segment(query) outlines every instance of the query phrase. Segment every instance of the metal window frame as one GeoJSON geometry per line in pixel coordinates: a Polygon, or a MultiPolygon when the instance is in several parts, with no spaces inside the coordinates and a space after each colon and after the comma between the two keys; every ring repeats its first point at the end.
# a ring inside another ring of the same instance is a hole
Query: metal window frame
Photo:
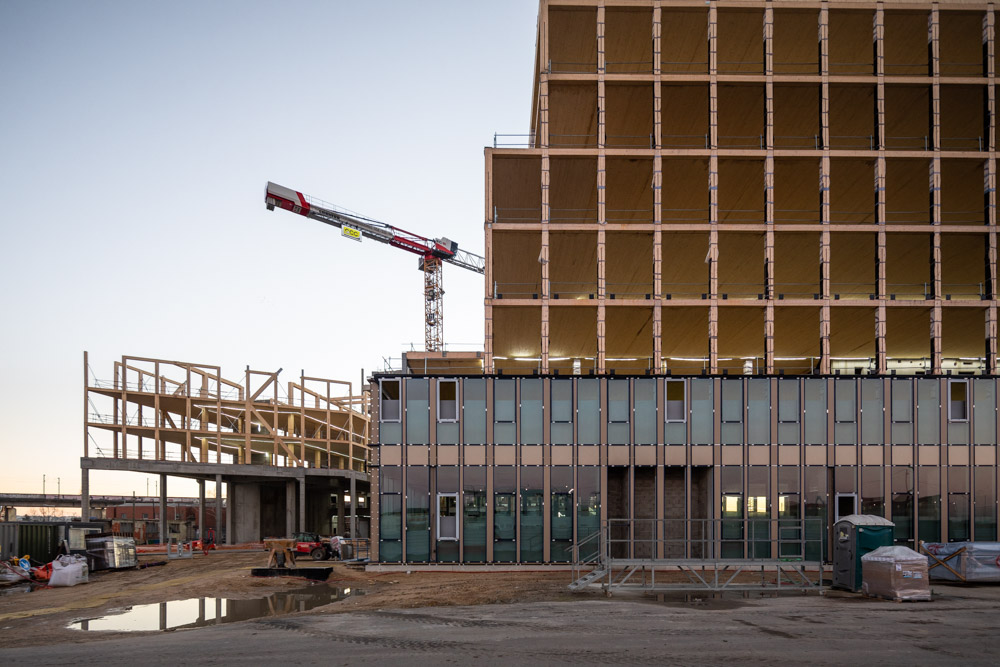
{"type": "Polygon", "coordinates": [[[690,407],[689,394],[687,380],[678,378],[679,379],[666,379],[664,383],[664,404],[665,408],[664,423],[687,423],[690,407]],[[683,389],[683,406],[681,419],[671,419],[669,416],[669,390],[668,388],[671,383],[679,383],[683,389]]]}
{"type": "Polygon", "coordinates": [[[436,517],[436,539],[439,541],[452,541],[456,542],[460,540],[462,519],[462,514],[459,508],[459,492],[437,492],[436,497],[435,511],[436,517]],[[440,502],[442,497],[452,497],[455,501],[455,512],[454,516],[455,520],[455,537],[442,537],[441,524],[440,502]]]}
{"type": "Polygon", "coordinates": [[[550,416],[549,420],[550,424],[573,424],[576,410],[575,394],[576,390],[574,381],[570,378],[562,379],[557,379],[553,378],[549,384],[549,408],[550,416]],[[553,390],[558,382],[561,387],[563,382],[570,387],[569,403],[569,416],[568,420],[559,420],[555,418],[555,411],[552,406],[554,405],[553,390]]]}
{"type": "Polygon", "coordinates": [[[379,418],[381,422],[390,423],[400,423],[402,415],[402,382],[400,378],[383,378],[379,380],[379,418]],[[393,382],[397,384],[397,395],[400,397],[394,400],[398,403],[398,416],[394,419],[386,419],[385,414],[382,388],[385,383],[391,383],[393,382]]]}
{"type": "Polygon", "coordinates": [[[436,414],[438,423],[457,423],[459,420],[459,382],[457,378],[440,378],[437,380],[436,399],[436,414]],[[455,405],[455,418],[445,419],[441,419],[441,405],[442,401],[441,394],[441,388],[443,384],[452,384],[455,388],[455,395],[454,399],[445,399],[448,400],[453,400],[455,405]]]}
{"type": "Polygon", "coordinates": [[[971,385],[967,379],[950,379],[948,381],[948,408],[947,412],[948,418],[948,423],[969,423],[970,417],[971,385]],[[964,417],[960,418],[952,418],[952,387],[959,384],[965,385],[964,417]]]}

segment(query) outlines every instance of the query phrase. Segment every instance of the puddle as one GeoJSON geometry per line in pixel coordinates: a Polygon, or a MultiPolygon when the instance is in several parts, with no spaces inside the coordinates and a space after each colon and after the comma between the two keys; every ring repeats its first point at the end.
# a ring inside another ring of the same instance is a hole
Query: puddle
{"type": "Polygon", "coordinates": [[[31,584],[27,583],[22,584],[14,584],[0,589],[0,597],[11,595],[18,593],[24,593],[31,592],[32,588],[31,584]]]}
{"type": "Polygon", "coordinates": [[[273,593],[266,597],[254,599],[231,599],[204,597],[127,607],[124,611],[94,618],[77,620],[69,624],[67,628],[87,631],[129,632],[134,631],[163,631],[194,628],[305,611],[352,596],[365,594],[363,590],[347,587],[336,588],[320,585],[273,593]]]}
{"type": "Polygon", "coordinates": [[[774,598],[778,596],[777,592],[742,591],[738,592],[713,593],[709,592],[701,593],[670,593],[650,595],[650,599],[668,606],[681,607],[692,607],[713,610],[724,610],[741,608],[751,600],[766,598],[774,598]]]}

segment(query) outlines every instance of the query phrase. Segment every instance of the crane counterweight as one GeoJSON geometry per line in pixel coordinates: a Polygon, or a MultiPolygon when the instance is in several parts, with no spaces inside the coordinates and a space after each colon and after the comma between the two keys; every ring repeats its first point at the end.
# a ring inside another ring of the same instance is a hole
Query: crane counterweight
{"type": "Polygon", "coordinates": [[[425,346],[427,351],[441,351],[443,343],[443,280],[442,263],[446,262],[480,274],[485,274],[485,258],[459,249],[459,244],[447,238],[430,239],[375,220],[364,217],[268,181],[266,188],[265,203],[268,210],[279,208],[340,228],[354,230],[349,236],[354,239],[369,238],[421,256],[417,267],[424,273],[425,346]]]}

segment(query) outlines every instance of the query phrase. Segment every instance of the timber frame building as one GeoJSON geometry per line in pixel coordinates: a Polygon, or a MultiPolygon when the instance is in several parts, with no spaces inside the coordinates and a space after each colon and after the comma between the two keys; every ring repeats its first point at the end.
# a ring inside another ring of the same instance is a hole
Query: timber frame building
{"type": "Polygon", "coordinates": [[[202,529],[214,528],[218,541],[225,536],[227,543],[255,542],[267,536],[289,536],[296,531],[368,537],[368,394],[355,394],[350,382],[301,375],[282,385],[278,372],[247,370],[239,382],[223,376],[219,366],[123,355],[110,374],[96,377],[84,352],[84,434],[82,468],[82,515],[86,521],[90,514],[89,470],[131,471],[159,475],[160,535],[166,535],[167,477],[197,479],[200,499],[197,525],[202,529]],[[206,482],[215,482],[215,519],[206,524],[206,482]],[[226,487],[227,511],[223,512],[223,483],[226,487]]]}
{"type": "MultiPolygon", "coordinates": [[[[429,356],[373,377],[373,436],[378,464],[373,479],[373,552],[381,562],[561,562],[608,518],[657,521],[658,554],[693,557],[698,521],[817,518],[827,536],[836,518],[861,511],[892,518],[897,542],[997,539],[998,419],[996,144],[997,16],[993,2],[541,0],[539,13],[530,134],[497,136],[486,152],[486,275],[484,351],[475,357],[429,356]]],[[[773,532],[748,536],[745,523],[722,544],[727,556],[782,556],[773,532]]],[[[821,543],[812,559],[830,556],[821,543]]]]}

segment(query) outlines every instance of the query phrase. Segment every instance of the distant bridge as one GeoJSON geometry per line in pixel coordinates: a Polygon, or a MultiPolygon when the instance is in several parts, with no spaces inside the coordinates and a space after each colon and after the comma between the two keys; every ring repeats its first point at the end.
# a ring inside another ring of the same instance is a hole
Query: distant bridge
{"type": "MultiPolygon", "coordinates": [[[[44,494],[10,493],[0,492],[0,506],[31,507],[81,507],[81,494],[44,494]]],[[[161,502],[159,496],[90,495],[89,502],[91,507],[108,507],[134,504],[139,505],[157,505],[161,502]]],[[[166,501],[168,505],[197,507],[199,503],[199,498],[183,497],[168,497],[166,501]]],[[[206,499],[206,502],[210,501],[214,503],[214,499],[206,499]]]]}

